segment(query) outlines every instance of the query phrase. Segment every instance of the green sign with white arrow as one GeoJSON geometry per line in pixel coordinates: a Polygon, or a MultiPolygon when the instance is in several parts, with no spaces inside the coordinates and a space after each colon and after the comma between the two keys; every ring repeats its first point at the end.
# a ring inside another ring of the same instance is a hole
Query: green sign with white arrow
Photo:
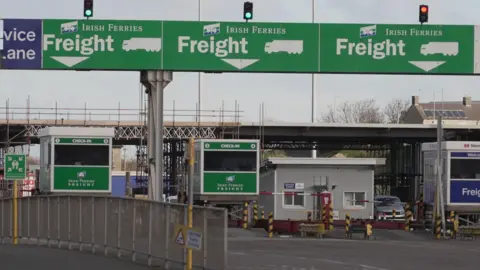
{"type": "Polygon", "coordinates": [[[289,73],[391,74],[440,74],[459,75],[480,74],[480,25],[457,25],[351,24],[282,23],[165,21],[48,19],[0,19],[0,32],[4,36],[0,40],[0,60],[0,68],[10,69],[77,70],[166,70],[171,71],[289,73]]]}
{"type": "Polygon", "coordinates": [[[321,24],[320,72],[333,73],[429,73],[452,74],[472,74],[474,70],[474,26],[451,25],[446,26],[436,25],[404,25],[362,24],[321,24]]]}
{"type": "Polygon", "coordinates": [[[165,21],[163,26],[164,36],[164,70],[193,71],[228,71],[273,72],[317,72],[319,63],[318,54],[318,46],[319,24],[283,23],[252,23],[230,22],[189,22],[165,21]]]}
{"type": "Polygon", "coordinates": [[[43,20],[43,69],[76,69],[109,70],[152,70],[161,69],[162,21],[126,21],[104,20],[43,20]]]}

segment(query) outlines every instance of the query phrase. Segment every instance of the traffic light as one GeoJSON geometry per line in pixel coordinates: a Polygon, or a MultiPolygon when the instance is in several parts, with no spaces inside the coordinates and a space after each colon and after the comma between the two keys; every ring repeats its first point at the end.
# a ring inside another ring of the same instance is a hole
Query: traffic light
{"type": "Polygon", "coordinates": [[[93,16],[93,0],[84,0],[84,17],[86,17],[88,18],[93,16]]]}
{"type": "Polygon", "coordinates": [[[419,22],[422,24],[428,22],[428,15],[429,9],[428,5],[420,5],[419,8],[419,22]]]}
{"type": "Polygon", "coordinates": [[[244,6],[243,17],[246,21],[251,20],[253,17],[253,3],[251,2],[244,2],[244,6]]]}

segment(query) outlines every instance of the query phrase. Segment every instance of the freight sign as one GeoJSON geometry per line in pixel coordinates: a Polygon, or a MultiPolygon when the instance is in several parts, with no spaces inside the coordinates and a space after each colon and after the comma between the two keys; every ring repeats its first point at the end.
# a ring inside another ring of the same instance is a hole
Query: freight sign
{"type": "Polygon", "coordinates": [[[452,179],[450,182],[450,203],[471,203],[480,204],[480,180],[456,180],[452,179]]]}
{"type": "Polygon", "coordinates": [[[78,20],[74,19],[35,20],[22,19],[2,19],[0,23],[0,69],[90,70],[158,70],[181,71],[283,73],[402,74],[444,74],[455,75],[480,73],[480,29],[479,25],[451,25],[351,24],[268,23],[167,21],[78,20]]]}
{"type": "Polygon", "coordinates": [[[463,73],[470,74],[474,72],[474,26],[404,25],[385,25],[375,24],[371,25],[357,24],[321,24],[320,72],[352,73],[435,73],[456,74],[463,73]]]}

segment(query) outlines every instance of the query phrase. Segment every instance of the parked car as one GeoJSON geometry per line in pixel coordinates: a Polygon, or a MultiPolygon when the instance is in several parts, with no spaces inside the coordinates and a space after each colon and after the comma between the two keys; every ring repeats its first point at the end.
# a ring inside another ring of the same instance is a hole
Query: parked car
{"type": "Polygon", "coordinates": [[[404,207],[401,201],[398,197],[394,196],[376,196],[374,199],[374,218],[377,220],[393,220],[393,209],[396,213],[395,220],[405,220],[405,214],[404,207]]]}

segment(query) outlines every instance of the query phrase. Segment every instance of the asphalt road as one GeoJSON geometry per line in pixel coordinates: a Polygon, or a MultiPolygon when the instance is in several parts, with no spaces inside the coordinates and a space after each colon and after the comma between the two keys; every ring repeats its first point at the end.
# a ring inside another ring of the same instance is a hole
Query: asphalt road
{"type": "MultiPolygon", "coordinates": [[[[228,270],[348,270],[431,270],[448,270],[452,269],[475,270],[479,269],[480,259],[480,241],[440,240],[431,239],[430,235],[415,234],[399,231],[391,231],[377,232],[377,240],[362,240],[295,238],[277,238],[269,239],[259,234],[248,233],[232,230],[229,240],[228,270]]],[[[149,267],[112,257],[106,257],[85,252],[71,251],[61,249],[24,245],[15,246],[9,245],[0,245],[0,270],[28,270],[32,269],[45,270],[103,270],[107,269],[124,270],[136,270],[147,269],[149,267]]],[[[182,267],[176,267],[172,269],[182,269],[182,267]]]]}
{"type": "Polygon", "coordinates": [[[229,270],[314,270],[318,269],[341,270],[353,269],[374,270],[441,270],[460,269],[465,270],[470,269],[475,270],[479,269],[480,259],[480,241],[441,240],[425,239],[421,241],[411,240],[370,240],[316,239],[264,239],[254,238],[246,239],[237,238],[229,240],[229,270]]]}
{"type": "Polygon", "coordinates": [[[143,270],[148,269],[148,267],[114,258],[91,254],[53,248],[22,245],[15,246],[11,245],[0,245],[0,269],[5,270],[30,270],[34,269],[39,270],[104,270],[112,269],[119,270],[143,270]]]}

